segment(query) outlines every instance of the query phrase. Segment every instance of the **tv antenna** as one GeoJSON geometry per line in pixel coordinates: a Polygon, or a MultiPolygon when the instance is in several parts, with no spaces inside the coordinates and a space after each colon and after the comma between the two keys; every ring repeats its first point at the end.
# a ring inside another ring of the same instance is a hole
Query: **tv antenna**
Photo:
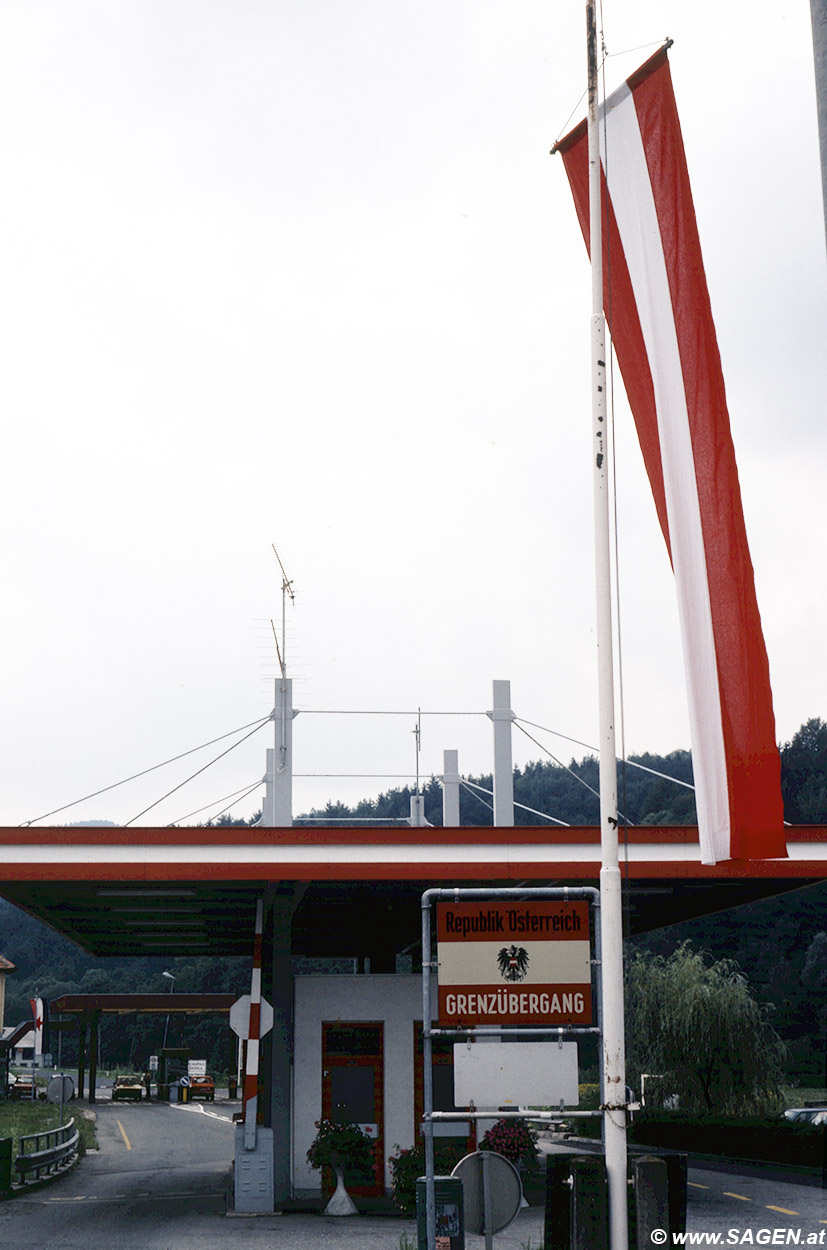
{"type": "Polygon", "coordinates": [[[271,543],[272,548],[279,565],[282,576],[282,631],[281,648],[279,648],[279,641],[274,622],[271,617],[271,622],[282,679],[286,677],[287,672],[286,659],[286,604],[288,596],[293,604],[295,597],[292,587],[292,580],[288,578],[283,563],[275,546],[271,543]]]}
{"type": "Polygon", "coordinates": [[[420,763],[421,741],[421,707],[418,711],[417,722],[412,732],[415,739],[416,782],[416,795],[419,796],[421,792],[420,787],[420,763]]]}

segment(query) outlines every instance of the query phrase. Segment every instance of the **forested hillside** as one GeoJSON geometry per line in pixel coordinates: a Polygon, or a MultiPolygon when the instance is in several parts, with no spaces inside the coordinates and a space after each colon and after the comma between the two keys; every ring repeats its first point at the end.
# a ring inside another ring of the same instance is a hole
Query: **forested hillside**
{"type": "MultiPolygon", "coordinates": [[[[680,825],[697,823],[692,782],[691,752],[678,749],[665,756],[647,753],[628,756],[618,770],[618,803],[622,823],[645,825],[680,825]]],[[[570,825],[599,824],[598,761],[593,755],[567,763],[535,762],[514,770],[515,824],[524,825],[543,823],[537,812],[570,825]]],[[[816,717],[804,724],[791,741],[781,747],[782,781],[786,820],[790,823],[827,824],[827,724],[816,717]]],[[[351,807],[333,802],[295,821],[323,818],[327,822],[382,819],[397,820],[409,817],[412,788],[403,786],[351,807]]],[[[492,824],[491,774],[469,778],[461,793],[462,824],[483,826],[492,824]]],[[[437,778],[431,778],[423,787],[426,820],[437,827],[442,824],[442,788],[437,778]]]]}
{"type": "MultiPolygon", "coordinates": [[[[538,761],[514,770],[515,825],[542,825],[544,815],[569,825],[593,825],[599,823],[598,760],[592,755],[565,765],[538,761]]],[[[681,749],[664,756],[646,754],[633,757],[619,772],[619,808],[627,824],[682,825],[696,822],[693,789],[654,775],[652,770],[692,786],[691,754],[681,749]]],[[[323,819],[326,823],[408,819],[413,788],[403,787],[386,792],[372,800],[364,800],[352,808],[340,803],[330,803],[297,819],[295,823],[323,819]]],[[[492,775],[470,776],[461,791],[461,824],[484,826],[492,825],[492,775]]],[[[442,786],[434,776],[423,785],[426,819],[435,826],[442,825],[442,786]]]]}
{"type": "MultiPolygon", "coordinates": [[[[638,937],[631,945],[666,955],[685,939],[718,958],[731,956],[741,965],[760,1001],[773,1004],[775,1026],[790,1048],[788,1073],[803,1084],[824,1082],[827,981],[827,883],[638,937]]],[[[161,974],[165,969],[175,974],[175,992],[248,992],[250,963],[246,960],[176,959],[95,959],[8,903],[0,899],[0,950],[18,969],[7,978],[6,1023],[16,1023],[30,1016],[29,1000],[37,991],[47,1000],[63,993],[122,992],[162,993],[170,984],[161,974]]],[[[645,755],[632,757],[653,773],[625,765],[619,773],[619,808],[629,824],[672,825],[695,823],[693,791],[653,775],[659,772],[691,783],[691,757],[688,751],[676,751],[667,756],[645,755]]],[[[597,761],[589,756],[566,766],[538,761],[514,772],[516,802],[572,825],[598,822],[597,761]]],[[[787,819],[792,823],[827,823],[827,724],[816,719],[807,722],[782,751],[782,785],[787,819]]],[[[164,1019],[108,1018],[102,1027],[103,1064],[140,1065],[162,1042],[164,1019]]],[[[202,1018],[183,1019],[172,1015],[168,1043],[187,1044],[217,1070],[228,1067],[227,1029],[202,1018]]],[[[410,789],[396,789],[350,808],[338,803],[306,814],[330,821],[353,819],[404,819],[410,814],[410,789]]],[[[463,789],[463,824],[491,825],[490,796],[463,789]]],[[[442,792],[434,777],[424,787],[426,817],[433,825],[441,825],[442,792]]],[[[518,824],[542,824],[538,815],[518,808],[514,816],[518,824]]],[[[71,1034],[64,1035],[65,1061],[74,1055],[71,1034]]],[[[491,790],[491,777],[470,778],[482,790],[491,790]]]]}

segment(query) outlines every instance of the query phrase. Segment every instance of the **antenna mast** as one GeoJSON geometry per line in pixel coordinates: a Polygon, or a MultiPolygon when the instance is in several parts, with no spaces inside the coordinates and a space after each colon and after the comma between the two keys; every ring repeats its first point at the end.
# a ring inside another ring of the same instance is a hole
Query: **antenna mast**
{"type": "Polygon", "coordinates": [[[265,782],[266,787],[261,824],[267,828],[292,826],[292,721],[297,713],[292,704],[292,680],[287,677],[286,634],[286,607],[288,595],[292,603],[295,599],[292,585],[275,545],[271,545],[282,575],[282,636],[280,649],[276,625],[271,619],[279,666],[279,674],[275,682],[275,702],[272,717],[274,724],[274,747],[268,750],[265,782]]]}
{"type": "MultiPolygon", "coordinates": [[[[276,548],[274,544],[271,544],[274,553],[279,565],[282,576],[282,641],[280,651],[277,637],[275,637],[278,658],[282,677],[286,677],[287,671],[286,658],[286,606],[287,596],[294,604],[295,596],[292,588],[293,582],[287,576],[286,571],[276,548]]],[[[273,627],[275,636],[275,627],[273,627]]]]}
{"type": "Polygon", "coordinates": [[[415,739],[416,781],[416,795],[419,796],[421,792],[420,783],[420,762],[421,740],[421,707],[418,711],[417,722],[412,732],[413,732],[415,739]]]}

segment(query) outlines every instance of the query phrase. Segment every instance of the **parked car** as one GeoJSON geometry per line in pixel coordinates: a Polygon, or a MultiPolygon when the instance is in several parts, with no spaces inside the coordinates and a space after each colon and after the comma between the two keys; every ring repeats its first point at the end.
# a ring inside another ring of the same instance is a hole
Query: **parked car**
{"type": "Polygon", "coordinates": [[[27,1073],[15,1076],[10,1074],[9,1098],[21,1100],[25,1099],[32,1100],[33,1097],[37,1097],[35,1075],[27,1073]]]}
{"type": "Polygon", "coordinates": [[[113,1101],[128,1099],[141,1101],[144,1095],[144,1088],[142,1077],[137,1074],[116,1076],[111,1096],[113,1101]]]}
{"type": "Polygon", "coordinates": [[[208,1075],[203,1076],[192,1076],[190,1079],[190,1098],[202,1097],[210,1101],[214,1101],[215,1095],[215,1086],[213,1077],[208,1075]]]}
{"type": "Polygon", "coordinates": [[[784,1118],[790,1121],[798,1123],[807,1123],[819,1126],[827,1124],[827,1108],[821,1107],[808,1107],[806,1108],[791,1108],[784,1112],[784,1118]]]}

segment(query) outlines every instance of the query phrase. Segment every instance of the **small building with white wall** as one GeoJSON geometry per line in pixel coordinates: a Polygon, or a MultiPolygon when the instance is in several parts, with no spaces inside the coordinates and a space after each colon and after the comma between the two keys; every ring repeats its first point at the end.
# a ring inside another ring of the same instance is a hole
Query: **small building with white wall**
{"type": "MultiPolygon", "coordinates": [[[[356,1191],[374,1197],[390,1191],[392,1180],[388,1159],[398,1150],[418,1144],[422,1110],[422,976],[399,973],[391,974],[297,976],[295,983],[292,1173],[295,1198],[301,1199],[319,1196],[322,1177],[308,1165],[306,1154],[316,1133],[316,1122],[323,1118],[342,1118],[359,1124],[376,1142],[377,1164],[372,1181],[366,1175],[356,1191]]],[[[435,1096],[440,1110],[453,1109],[452,1052],[449,1045],[435,1056],[435,1096]]],[[[443,1125],[443,1134],[465,1146],[470,1145],[471,1123],[443,1125]]]]}

